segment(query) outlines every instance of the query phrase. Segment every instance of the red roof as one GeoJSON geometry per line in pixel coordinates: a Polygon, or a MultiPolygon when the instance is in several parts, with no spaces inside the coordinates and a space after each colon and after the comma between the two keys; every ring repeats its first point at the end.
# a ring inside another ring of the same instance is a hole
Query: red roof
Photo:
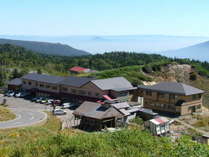
{"type": "Polygon", "coordinates": [[[103,95],[103,99],[104,98],[107,100],[111,101],[114,100],[107,95],[103,95]]]}
{"type": "Polygon", "coordinates": [[[80,66],[76,66],[74,67],[73,67],[69,69],[70,71],[81,72],[88,70],[87,68],[79,67],[80,66]]]}
{"type": "Polygon", "coordinates": [[[165,123],[169,121],[167,118],[162,117],[158,117],[149,121],[151,121],[151,122],[157,125],[165,123]]]}

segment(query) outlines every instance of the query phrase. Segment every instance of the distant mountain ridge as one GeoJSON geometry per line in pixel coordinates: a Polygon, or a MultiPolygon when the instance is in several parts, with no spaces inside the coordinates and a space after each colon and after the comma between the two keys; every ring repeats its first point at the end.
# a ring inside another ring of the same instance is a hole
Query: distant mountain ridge
{"type": "Polygon", "coordinates": [[[165,52],[165,55],[173,57],[175,57],[188,58],[198,60],[205,61],[209,61],[209,41],[205,41],[207,42],[203,42],[199,44],[198,44],[183,48],[175,50],[173,50],[165,52]]]}
{"type": "Polygon", "coordinates": [[[85,50],[94,54],[115,51],[140,52],[155,53],[160,53],[163,51],[173,50],[201,43],[202,42],[209,41],[209,37],[199,36],[183,36],[161,35],[80,35],[58,36],[44,36],[10,35],[1,35],[0,33],[0,38],[7,39],[19,40],[34,41],[42,41],[56,43],[63,43],[82,50],[85,50]]]}
{"type": "Polygon", "coordinates": [[[57,43],[42,42],[34,41],[28,41],[18,40],[4,39],[0,39],[0,44],[9,44],[24,47],[24,48],[35,52],[52,55],[69,56],[77,56],[90,55],[90,53],[85,51],[76,49],[68,45],[57,43]]]}

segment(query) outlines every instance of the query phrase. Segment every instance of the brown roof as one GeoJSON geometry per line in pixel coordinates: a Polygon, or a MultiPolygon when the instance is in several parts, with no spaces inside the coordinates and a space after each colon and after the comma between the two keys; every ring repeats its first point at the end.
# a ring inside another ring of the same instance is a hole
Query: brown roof
{"type": "Polygon", "coordinates": [[[122,113],[121,113],[114,108],[112,107],[106,107],[103,105],[99,103],[85,101],[85,102],[72,113],[75,115],[82,116],[98,119],[102,119],[116,117],[123,117],[122,113]]]}

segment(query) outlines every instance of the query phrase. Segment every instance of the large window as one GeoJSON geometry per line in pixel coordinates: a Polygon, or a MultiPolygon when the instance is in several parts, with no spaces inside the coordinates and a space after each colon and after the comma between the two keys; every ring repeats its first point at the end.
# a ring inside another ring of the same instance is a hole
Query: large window
{"type": "Polygon", "coordinates": [[[77,91],[74,89],[73,89],[70,91],[74,94],[76,94],[77,91]]]}
{"type": "Polygon", "coordinates": [[[165,94],[163,93],[158,93],[158,98],[165,98],[165,94]]]}
{"type": "Polygon", "coordinates": [[[52,87],[53,90],[57,90],[57,87],[53,86],[55,87],[52,87]]]}
{"type": "Polygon", "coordinates": [[[175,100],[175,96],[176,98],[175,94],[170,94],[169,96],[170,100],[175,100]]]}
{"type": "Polygon", "coordinates": [[[95,93],[95,96],[99,97],[97,96],[101,95],[99,93],[95,93]]]}
{"type": "Polygon", "coordinates": [[[86,91],[82,90],[79,90],[79,94],[84,95],[86,95],[86,91]]]}
{"type": "Polygon", "coordinates": [[[152,91],[146,91],[146,95],[148,96],[152,96],[152,91]]]}
{"type": "Polygon", "coordinates": [[[50,88],[50,86],[48,85],[46,85],[46,88],[50,88]]]}
{"type": "Polygon", "coordinates": [[[192,95],[192,100],[196,100],[201,99],[201,94],[195,94],[197,95],[192,95]]]}
{"type": "Polygon", "coordinates": [[[68,88],[64,87],[61,89],[66,92],[67,90],[68,92],[68,88]]]}

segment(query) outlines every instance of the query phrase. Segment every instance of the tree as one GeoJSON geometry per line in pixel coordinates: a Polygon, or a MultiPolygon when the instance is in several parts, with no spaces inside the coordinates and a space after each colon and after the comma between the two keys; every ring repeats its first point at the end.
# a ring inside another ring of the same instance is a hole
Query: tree
{"type": "Polygon", "coordinates": [[[38,70],[37,68],[37,73],[40,74],[42,74],[42,70],[39,68],[38,70]]]}
{"type": "Polygon", "coordinates": [[[6,70],[2,68],[0,70],[0,87],[4,85],[5,84],[6,76],[6,71],[5,73],[6,70]]]}
{"type": "Polygon", "coordinates": [[[18,78],[22,76],[21,72],[17,71],[19,70],[15,68],[12,73],[11,75],[11,79],[18,78]]]}

